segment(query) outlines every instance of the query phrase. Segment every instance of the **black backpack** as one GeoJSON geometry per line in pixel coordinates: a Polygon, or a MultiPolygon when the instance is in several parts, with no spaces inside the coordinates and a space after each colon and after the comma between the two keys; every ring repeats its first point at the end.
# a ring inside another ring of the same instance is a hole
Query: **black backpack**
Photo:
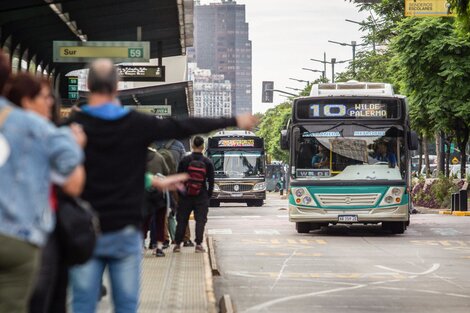
{"type": "Polygon", "coordinates": [[[187,173],[189,174],[189,178],[186,184],[186,190],[187,188],[186,194],[189,196],[198,196],[201,192],[205,183],[206,179],[206,166],[204,162],[199,160],[192,160],[188,166],[187,173]]]}

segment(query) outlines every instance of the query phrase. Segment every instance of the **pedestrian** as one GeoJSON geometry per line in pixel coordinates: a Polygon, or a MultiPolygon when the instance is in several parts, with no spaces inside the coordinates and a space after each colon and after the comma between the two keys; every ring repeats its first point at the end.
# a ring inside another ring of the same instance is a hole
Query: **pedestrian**
{"type": "MultiPolygon", "coordinates": [[[[141,209],[144,197],[144,179],[146,167],[147,148],[153,141],[174,138],[181,139],[197,133],[203,133],[221,128],[237,126],[241,128],[252,128],[257,120],[251,116],[242,116],[235,118],[220,118],[216,119],[198,118],[190,118],[182,120],[170,119],[160,119],[122,107],[117,100],[118,73],[112,62],[106,59],[98,59],[90,65],[87,82],[90,93],[87,105],[82,106],[81,112],[76,112],[71,121],[81,124],[88,138],[85,154],[85,167],[89,178],[86,183],[82,197],[86,201],[90,202],[99,215],[102,233],[97,242],[93,257],[85,264],[71,269],[71,283],[73,296],[72,305],[74,313],[94,313],[100,289],[101,278],[106,267],[109,271],[114,307],[114,311],[122,313],[137,312],[139,295],[142,252],[142,216],[141,209]]],[[[153,178],[152,185],[160,189],[176,189],[181,181],[185,180],[188,175],[179,175],[160,179],[153,178]]]]}
{"type": "MultiPolygon", "coordinates": [[[[83,159],[83,153],[69,129],[58,129],[45,118],[35,113],[24,110],[14,105],[4,97],[0,95],[0,294],[0,312],[17,313],[26,313],[30,296],[39,267],[40,251],[54,227],[54,220],[49,198],[52,179],[70,195],[76,196],[81,193],[85,178],[83,169],[80,165],[83,159]]],[[[47,108],[47,96],[40,84],[22,84],[20,89],[24,91],[15,103],[30,108],[37,107],[42,109],[47,108]]],[[[9,58],[0,50],[0,93],[6,93],[5,86],[11,72],[9,58]]]]}
{"type": "MultiPolygon", "coordinates": [[[[57,228],[55,227],[41,251],[41,256],[40,267],[37,280],[32,295],[29,306],[29,313],[36,313],[66,312],[66,292],[68,280],[68,269],[60,248],[57,228]]],[[[6,96],[12,103],[16,103],[25,110],[35,113],[47,120],[51,120],[58,117],[55,113],[57,108],[54,104],[54,100],[50,84],[47,79],[41,79],[26,73],[19,73],[10,80],[7,87],[6,96]]],[[[58,210],[57,201],[57,195],[54,188],[50,194],[51,200],[51,206],[54,212],[58,210]]],[[[80,130],[78,125],[74,125],[72,130],[78,132],[80,140],[79,144],[83,147],[85,144],[85,135],[80,130]]],[[[81,171],[84,176],[84,171],[82,166],[81,171]]],[[[52,122],[58,123],[57,119],[52,122]]]]}
{"type": "Polygon", "coordinates": [[[187,227],[191,212],[194,212],[196,224],[195,237],[195,252],[206,252],[202,246],[203,236],[208,213],[209,201],[212,195],[214,186],[214,167],[212,161],[203,155],[204,147],[204,139],[199,136],[195,136],[192,142],[192,154],[183,158],[179,164],[178,169],[178,173],[187,173],[190,177],[186,183],[187,187],[184,193],[181,195],[177,213],[177,225],[174,252],[180,252],[180,246],[183,239],[185,230],[187,227]]]}

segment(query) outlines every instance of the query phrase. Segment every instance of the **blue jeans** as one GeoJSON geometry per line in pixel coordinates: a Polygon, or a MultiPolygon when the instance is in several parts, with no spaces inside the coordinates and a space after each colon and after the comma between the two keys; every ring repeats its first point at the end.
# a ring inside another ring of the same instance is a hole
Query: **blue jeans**
{"type": "Polygon", "coordinates": [[[107,265],[109,271],[111,283],[114,312],[119,313],[136,313],[138,309],[140,285],[140,278],[142,255],[142,238],[141,231],[134,227],[130,226],[118,231],[101,235],[97,242],[93,257],[88,262],[83,265],[73,267],[70,271],[70,277],[73,296],[72,305],[74,313],[95,313],[97,304],[99,297],[103,273],[107,265]]]}

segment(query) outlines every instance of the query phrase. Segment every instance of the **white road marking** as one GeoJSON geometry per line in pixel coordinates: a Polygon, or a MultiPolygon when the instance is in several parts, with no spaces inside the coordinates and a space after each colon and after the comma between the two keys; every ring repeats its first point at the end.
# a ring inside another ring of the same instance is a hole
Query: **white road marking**
{"type": "Polygon", "coordinates": [[[229,217],[226,216],[210,216],[207,218],[212,219],[224,219],[229,217]]]}
{"type": "Polygon", "coordinates": [[[272,229],[264,229],[262,230],[254,230],[254,233],[257,235],[280,235],[279,231],[272,229]]]}
{"type": "Polygon", "coordinates": [[[452,228],[431,228],[430,230],[435,233],[442,236],[456,236],[462,233],[452,228]]]}
{"type": "Polygon", "coordinates": [[[208,234],[213,235],[230,235],[232,234],[232,230],[230,229],[209,229],[208,232],[208,234]]]}
{"type": "Polygon", "coordinates": [[[290,217],[286,214],[287,215],[277,215],[278,218],[286,218],[290,217]]]}
{"type": "Polygon", "coordinates": [[[440,264],[436,263],[434,264],[433,264],[431,268],[426,271],[419,273],[409,272],[391,268],[385,266],[379,265],[374,265],[379,268],[397,273],[405,274],[410,275],[415,275],[419,276],[426,275],[432,273],[436,271],[440,268],[440,264]]]}
{"type": "Polygon", "coordinates": [[[272,291],[274,289],[281,278],[289,260],[295,255],[298,249],[295,249],[293,253],[287,258],[285,260],[274,283],[271,287],[270,290],[272,291]]]}
{"type": "Polygon", "coordinates": [[[241,216],[241,218],[261,218],[261,216],[257,215],[248,215],[244,216],[241,216]]]}

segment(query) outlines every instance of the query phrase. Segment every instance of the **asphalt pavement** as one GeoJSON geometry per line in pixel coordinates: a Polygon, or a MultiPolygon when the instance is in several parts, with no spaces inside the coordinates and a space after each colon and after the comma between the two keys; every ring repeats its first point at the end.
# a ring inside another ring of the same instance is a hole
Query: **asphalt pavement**
{"type": "Polygon", "coordinates": [[[237,312],[320,312],[330,313],[345,312],[351,313],[378,312],[421,312],[432,313],[436,312],[470,313],[470,217],[462,217],[433,214],[420,214],[412,215],[411,225],[404,235],[393,235],[385,232],[378,226],[354,226],[342,225],[326,228],[306,234],[297,234],[294,224],[288,221],[286,200],[281,200],[278,194],[270,194],[263,207],[248,207],[243,204],[224,204],[219,208],[211,208],[207,229],[215,244],[215,252],[221,276],[213,277],[217,300],[224,294],[230,294],[237,312]]]}

